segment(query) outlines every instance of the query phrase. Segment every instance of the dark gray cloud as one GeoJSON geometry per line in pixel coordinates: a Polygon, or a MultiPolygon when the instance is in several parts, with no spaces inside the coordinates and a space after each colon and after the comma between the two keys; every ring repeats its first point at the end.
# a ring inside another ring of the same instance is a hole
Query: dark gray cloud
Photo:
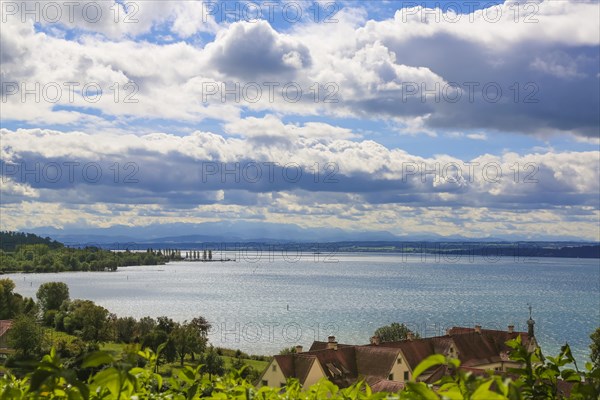
{"type": "Polygon", "coordinates": [[[312,62],[310,52],[308,47],[292,39],[287,39],[273,30],[269,24],[264,21],[252,24],[237,23],[232,25],[222,36],[217,36],[215,42],[206,46],[209,65],[218,71],[231,77],[238,78],[251,82],[257,79],[268,77],[294,77],[297,72],[311,67],[312,62]]]}

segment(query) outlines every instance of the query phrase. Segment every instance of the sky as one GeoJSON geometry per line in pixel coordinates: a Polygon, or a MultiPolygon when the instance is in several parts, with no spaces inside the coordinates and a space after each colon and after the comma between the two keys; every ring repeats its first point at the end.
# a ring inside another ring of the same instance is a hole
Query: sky
{"type": "Polygon", "coordinates": [[[224,221],[287,223],[309,228],[339,228],[350,231],[387,231],[404,238],[419,234],[458,235],[473,238],[504,237],[600,240],[600,6],[598,1],[348,1],[75,1],[1,1],[1,35],[0,230],[25,230],[42,227],[72,229],[224,221]]]}

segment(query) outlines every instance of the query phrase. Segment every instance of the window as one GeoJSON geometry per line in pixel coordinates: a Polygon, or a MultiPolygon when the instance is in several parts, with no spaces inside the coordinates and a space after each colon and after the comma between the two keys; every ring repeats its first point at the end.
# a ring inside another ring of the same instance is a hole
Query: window
{"type": "Polygon", "coordinates": [[[404,373],[404,380],[407,381],[409,380],[409,373],[410,372],[406,371],[404,373]]]}
{"type": "Polygon", "coordinates": [[[394,380],[394,374],[392,374],[394,373],[390,374],[389,373],[388,380],[394,380]]]}
{"type": "Polygon", "coordinates": [[[262,381],[261,385],[264,386],[268,386],[268,381],[266,380],[262,380],[262,381]]]}
{"type": "Polygon", "coordinates": [[[277,365],[273,364],[272,369],[272,371],[276,371],[276,366],[277,365]]]}
{"type": "Polygon", "coordinates": [[[397,360],[397,364],[401,364],[402,363],[402,359],[399,357],[397,360]]]}

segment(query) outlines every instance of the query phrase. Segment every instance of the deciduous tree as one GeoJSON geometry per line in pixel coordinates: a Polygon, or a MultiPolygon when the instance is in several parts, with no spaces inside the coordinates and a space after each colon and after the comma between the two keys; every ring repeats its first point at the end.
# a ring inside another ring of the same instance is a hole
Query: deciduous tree
{"type": "Polygon", "coordinates": [[[374,333],[374,336],[378,336],[382,342],[389,342],[405,340],[407,339],[410,333],[412,333],[416,339],[420,336],[418,334],[414,333],[404,324],[402,324],[395,322],[392,324],[378,328],[374,333]]]}
{"type": "Polygon", "coordinates": [[[42,312],[46,312],[50,310],[58,310],[64,301],[69,300],[69,288],[64,282],[48,282],[41,285],[37,291],[36,296],[40,305],[42,312]]]}

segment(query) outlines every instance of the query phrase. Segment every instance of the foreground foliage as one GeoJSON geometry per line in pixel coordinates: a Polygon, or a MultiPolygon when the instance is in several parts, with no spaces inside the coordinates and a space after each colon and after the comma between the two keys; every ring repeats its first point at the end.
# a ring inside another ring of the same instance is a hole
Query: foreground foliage
{"type": "Polygon", "coordinates": [[[508,376],[493,375],[475,376],[460,369],[459,361],[436,355],[427,358],[414,371],[414,380],[431,367],[443,365],[451,372],[433,386],[417,381],[408,382],[405,389],[398,393],[372,393],[368,385],[360,382],[344,390],[325,380],[303,390],[297,380],[290,379],[284,388],[255,387],[252,383],[242,378],[242,371],[235,371],[224,377],[214,377],[206,372],[202,364],[194,368],[187,366],[176,371],[168,379],[154,372],[158,357],[154,352],[148,350],[133,352],[118,361],[108,352],[95,352],[85,357],[81,366],[90,372],[86,381],[79,378],[72,370],[65,368],[54,350],[44,357],[29,374],[20,379],[9,373],[0,380],[0,399],[34,399],[43,398],[76,400],[101,399],[271,399],[301,400],[306,399],[428,399],[481,399],[485,400],[506,399],[514,400],[529,399],[598,399],[600,395],[600,370],[589,362],[584,373],[578,371],[569,347],[565,345],[558,357],[548,357],[544,362],[540,351],[529,354],[517,339],[508,343],[514,350],[511,357],[523,363],[523,368],[514,371],[508,376]],[[575,370],[564,367],[568,364],[575,364],[575,370]]]}

